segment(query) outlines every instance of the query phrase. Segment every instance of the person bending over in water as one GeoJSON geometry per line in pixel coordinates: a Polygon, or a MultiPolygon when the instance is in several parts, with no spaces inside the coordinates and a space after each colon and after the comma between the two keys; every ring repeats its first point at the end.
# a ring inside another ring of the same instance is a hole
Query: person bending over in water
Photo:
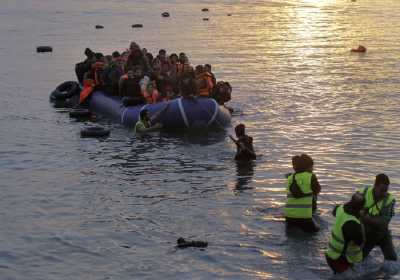
{"type": "Polygon", "coordinates": [[[293,168],[295,172],[293,174],[289,174],[287,180],[287,200],[284,212],[286,224],[288,230],[293,227],[299,228],[306,232],[312,233],[320,230],[312,218],[313,213],[315,213],[317,208],[317,196],[322,188],[320,186],[316,176],[313,172],[313,161],[311,157],[303,153],[301,156],[294,156],[292,159],[293,168]]]}
{"type": "Polygon", "coordinates": [[[350,201],[343,205],[336,206],[332,213],[336,218],[335,223],[331,231],[326,256],[327,262],[335,274],[342,273],[351,268],[354,264],[359,263],[363,260],[362,247],[364,240],[363,228],[360,222],[360,212],[363,208],[364,202],[364,198],[361,194],[357,193],[352,196],[350,201]]]}
{"type": "Polygon", "coordinates": [[[134,131],[136,133],[145,133],[154,131],[158,130],[162,128],[162,124],[160,123],[152,124],[152,120],[156,119],[159,115],[167,109],[168,105],[168,103],[163,109],[156,113],[154,115],[151,119],[149,116],[148,111],[149,110],[145,109],[140,112],[139,119],[135,126],[134,131]]]}
{"type": "Polygon", "coordinates": [[[254,151],[253,142],[253,138],[245,134],[245,126],[244,124],[240,124],[235,127],[235,131],[236,135],[238,138],[238,140],[236,140],[231,136],[229,137],[233,140],[237,147],[237,152],[235,156],[235,160],[240,161],[247,161],[254,160],[256,159],[256,155],[254,151]]]}
{"type": "Polygon", "coordinates": [[[363,249],[364,259],[368,256],[370,252],[375,246],[379,246],[384,256],[385,261],[397,261],[397,255],[393,245],[391,233],[388,228],[391,220],[394,215],[395,198],[388,191],[390,183],[388,175],[383,174],[378,174],[375,179],[374,186],[368,187],[357,191],[362,194],[365,200],[364,204],[364,208],[361,212],[360,219],[365,228],[366,238],[366,242],[363,249]]]}

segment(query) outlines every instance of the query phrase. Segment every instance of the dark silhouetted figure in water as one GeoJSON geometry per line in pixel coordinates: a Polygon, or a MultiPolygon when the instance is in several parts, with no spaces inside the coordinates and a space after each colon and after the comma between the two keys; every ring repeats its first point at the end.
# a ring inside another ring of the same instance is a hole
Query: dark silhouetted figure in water
{"type": "Polygon", "coordinates": [[[240,161],[247,161],[254,160],[256,159],[256,155],[254,151],[253,142],[253,138],[245,134],[245,126],[244,124],[240,124],[235,127],[235,131],[236,135],[239,139],[237,140],[230,136],[230,137],[235,143],[237,147],[237,152],[235,156],[235,160],[240,161]]]}

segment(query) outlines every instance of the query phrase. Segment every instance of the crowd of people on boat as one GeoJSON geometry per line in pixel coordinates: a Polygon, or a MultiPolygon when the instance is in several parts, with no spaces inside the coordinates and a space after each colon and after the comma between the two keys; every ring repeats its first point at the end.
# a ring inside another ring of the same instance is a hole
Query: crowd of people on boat
{"type": "Polygon", "coordinates": [[[184,52],[178,54],[174,53],[168,55],[165,49],[160,49],[155,57],[154,55],[145,48],[141,48],[137,43],[131,42],[128,50],[121,53],[117,51],[105,56],[101,53],[96,53],[88,48],[85,51],[86,59],[76,65],[75,70],[79,83],[84,87],[80,96],[80,103],[83,103],[95,89],[103,91],[115,96],[119,96],[125,98],[126,106],[147,103],[153,103],[170,100],[179,97],[210,97],[215,99],[219,105],[223,105],[231,99],[232,86],[227,82],[221,81],[217,81],[212,71],[212,66],[209,64],[192,66],[188,57],[184,52]]]}

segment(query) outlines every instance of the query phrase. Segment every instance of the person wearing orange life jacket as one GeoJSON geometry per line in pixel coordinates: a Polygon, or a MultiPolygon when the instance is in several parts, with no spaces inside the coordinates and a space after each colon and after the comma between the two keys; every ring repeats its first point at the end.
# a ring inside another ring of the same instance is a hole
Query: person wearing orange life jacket
{"type": "Polygon", "coordinates": [[[103,61],[104,56],[100,53],[95,53],[96,61],[92,64],[91,69],[89,72],[84,75],[84,82],[83,80],[84,87],[80,94],[80,96],[79,103],[82,104],[91,94],[96,88],[100,88],[104,86],[103,77],[105,66],[104,59],[103,61]]]}
{"type": "Polygon", "coordinates": [[[144,91],[142,91],[142,93],[148,104],[156,103],[162,101],[163,101],[161,96],[155,85],[155,82],[153,81],[149,81],[144,91]]]}
{"type": "Polygon", "coordinates": [[[156,59],[158,59],[161,67],[161,74],[166,76],[170,69],[170,64],[168,60],[166,55],[166,51],[164,49],[160,49],[159,52],[159,53],[156,59]]]}
{"type": "Polygon", "coordinates": [[[198,96],[205,97],[209,97],[211,94],[213,88],[213,84],[212,77],[204,68],[202,65],[198,65],[195,69],[195,73],[198,90],[198,96]]]}
{"type": "Polygon", "coordinates": [[[216,82],[217,84],[215,76],[212,72],[212,68],[210,64],[205,64],[204,67],[205,71],[209,73],[211,75],[212,79],[213,88],[214,86],[215,88],[216,82]]]}

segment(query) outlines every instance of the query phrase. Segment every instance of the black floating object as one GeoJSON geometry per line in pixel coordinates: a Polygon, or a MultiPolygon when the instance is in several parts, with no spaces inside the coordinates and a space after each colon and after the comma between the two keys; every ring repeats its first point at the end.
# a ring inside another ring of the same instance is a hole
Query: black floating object
{"type": "Polygon", "coordinates": [[[105,137],[110,135],[110,130],[99,126],[95,126],[91,127],[87,127],[81,130],[80,134],[82,138],[94,138],[105,137]]]}
{"type": "Polygon", "coordinates": [[[160,15],[162,15],[162,17],[170,17],[170,14],[168,12],[164,12],[160,15]]]}
{"type": "Polygon", "coordinates": [[[231,16],[233,14],[228,13],[227,16],[231,16]]]}
{"type": "Polygon", "coordinates": [[[177,247],[182,249],[190,247],[201,248],[206,248],[208,245],[208,243],[203,241],[186,241],[184,238],[180,237],[177,241],[177,247]]]}
{"type": "Polygon", "coordinates": [[[69,116],[72,118],[80,120],[83,119],[88,119],[90,118],[92,114],[91,113],[88,109],[82,108],[78,108],[80,109],[73,109],[69,112],[69,116]]]}
{"type": "Polygon", "coordinates": [[[207,8],[203,8],[202,11],[204,12],[208,12],[210,10],[207,8]]]}
{"type": "Polygon", "coordinates": [[[102,29],[105,27],[101,25],[96,25],[95,28],[98,29],[102,29]]]}
{"type": "Polygon", "coordinates": [[[209,21],[209,18],[203,18],[203,21],[209,21]]]}
{"type": "Polygon", "coordinates": [[[53,50],[51,46],[39,46],[36,48],[37,52],[38,53],[49,52],[53,52],[51,51],[53,50]]]}
{"type": "Polygon", "coordinates": [[[133,23],[132,28],[143,28],[143,24],[134,24],[133,23]]]}

